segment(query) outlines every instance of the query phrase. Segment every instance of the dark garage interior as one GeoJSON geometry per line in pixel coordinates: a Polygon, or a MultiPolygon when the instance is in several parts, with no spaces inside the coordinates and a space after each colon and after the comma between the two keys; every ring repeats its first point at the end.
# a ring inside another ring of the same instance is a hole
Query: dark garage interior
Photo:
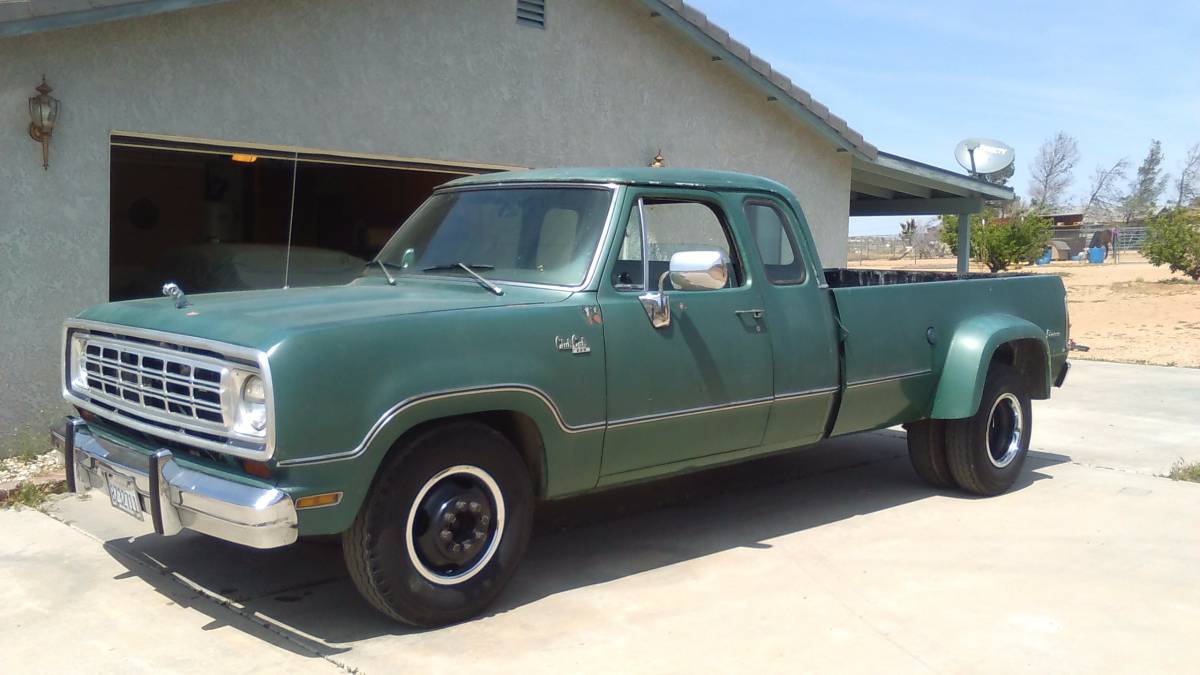
{"type": "Polygon", "coordinates": [[[475,171],[375,161],[225,147],[147,147],[112,143],[111,152],[110,239],[110,300],[158,296],[165,281],[175,281],[188,293],[283,287],[288,287],[345,283],[357,276],[401,223],[440,184],[475,171]],[[288,256],[289,211],[291,215],[291,250],[288,256]]]}

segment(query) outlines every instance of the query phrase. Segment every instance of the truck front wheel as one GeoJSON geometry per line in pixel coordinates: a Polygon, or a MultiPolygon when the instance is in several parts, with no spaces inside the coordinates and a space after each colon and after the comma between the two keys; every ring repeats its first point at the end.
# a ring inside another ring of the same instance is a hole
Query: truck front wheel
{"type": "Polygon", "coordinates": [[[946,447],[947,461],[952,475],[962,489],[981,495],[990,496],[1006,492],[1019,476],[1029,448],[1032,424],[1031,402],[1023,382],[1011,367],[997,363],[990,369],[978,410],[972,418],[946,421],[946,447]]]}
{"type": "Polygon", "coordinates": [[[533,494],[528,470],[513,446],[504,436],[483,424],[461,422],[431,428],[411,440],[385,463],[373,489],[351,528],[343,534],[343,554],[352,579],[362,596],[378,610],[396,620],[419,627],[436,627],[461,621],[479,614],[497,597],[515,571],[527,547],[532,524],[533,494]]]}

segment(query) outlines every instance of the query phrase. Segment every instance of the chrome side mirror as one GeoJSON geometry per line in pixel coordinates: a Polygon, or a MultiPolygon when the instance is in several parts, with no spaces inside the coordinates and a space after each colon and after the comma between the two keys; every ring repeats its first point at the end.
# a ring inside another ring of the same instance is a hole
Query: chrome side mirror
{"type": "Polygon", "coordinates": [[[726,286],[728,275],[723,255],[716,251],[685,251],[674,254],[671,258],[668,272],[664,272],[659,278],[657,292],[647,292],[638,297],[653,327],[657,329],[669,326],[671,322],[671,314],[669,298],[663,287],[669,275],[673,287],[682,291],[715,290],[726,286]]]}
{"type": "Polygon", "coordinates": [[[728,274],[723,255],[717,251],[684,251],[675,254],[671,257],[669,271],[672,286],[682,291],[715,290],[723,288],[727,285],[728,274]]]}

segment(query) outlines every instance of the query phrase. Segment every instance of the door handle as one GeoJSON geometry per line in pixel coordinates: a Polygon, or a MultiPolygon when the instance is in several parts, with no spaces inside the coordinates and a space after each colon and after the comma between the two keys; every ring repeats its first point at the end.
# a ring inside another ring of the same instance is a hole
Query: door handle
{"type": "Polygon", "coordinates": [[[764,309],[748,309],[746,310],[735,310],[734,313],[739,316],[746,315],[750,315],[753,319],[758,320],[762,319],[765,313],[764,309]]]}

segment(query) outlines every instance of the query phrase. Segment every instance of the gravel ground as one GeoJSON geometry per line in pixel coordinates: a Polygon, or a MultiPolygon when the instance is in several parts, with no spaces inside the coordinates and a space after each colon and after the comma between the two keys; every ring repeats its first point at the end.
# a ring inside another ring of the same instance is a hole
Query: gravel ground
{"type": "Polygon", "coordinates": [[[25,459],[17,457],[0,460],[0,485],[11,481],[20,482],[50,472],[61,466],[60,458],[57,452],[51,451],[31,459],[25,459]]]}

